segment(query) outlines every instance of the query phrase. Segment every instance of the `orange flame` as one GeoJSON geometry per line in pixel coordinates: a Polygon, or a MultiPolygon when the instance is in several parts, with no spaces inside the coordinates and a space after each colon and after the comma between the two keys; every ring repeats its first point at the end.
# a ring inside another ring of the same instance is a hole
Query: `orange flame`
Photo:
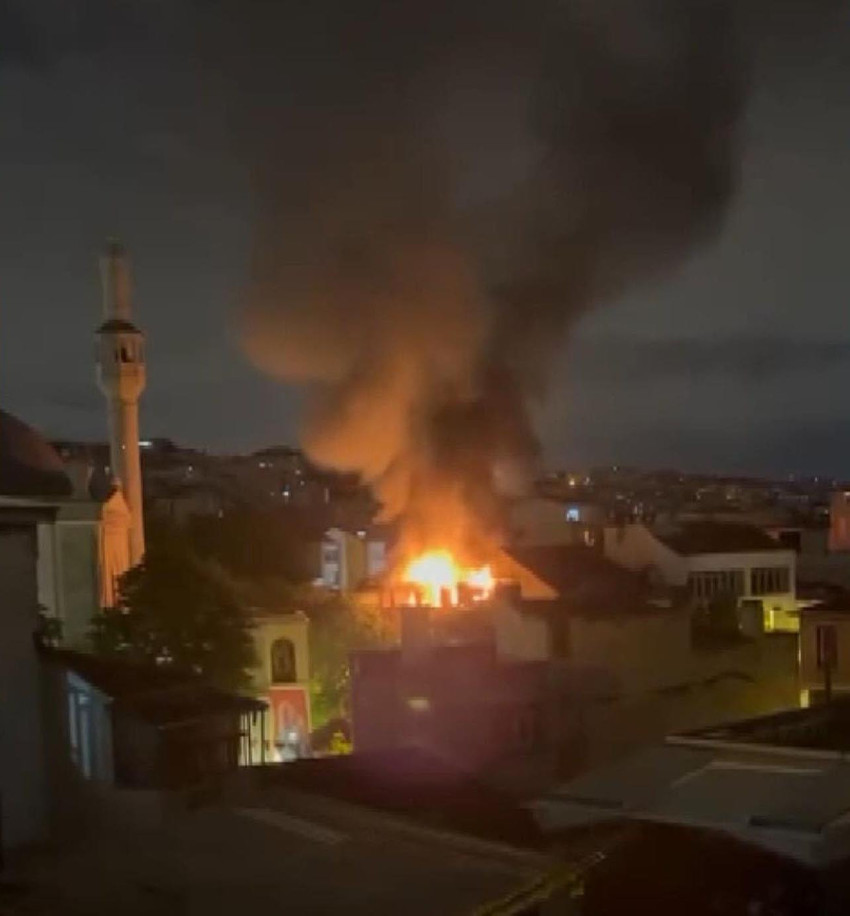
{"type": "Polygon", "coordinates": [[[492,593],[495,583],[491,568],[487,566],[476,568],[464,568],[456,561],[451,552],[445,549],[434,549],[420,555],[409,562],[401,576],[401,581],[413,586],[412,593],[409,597],[410,603],[421,603],[432,606],[450,605],[456,607],[459,603],[461,587],[464,587],[471,601],[485,601],[492,593]]]}

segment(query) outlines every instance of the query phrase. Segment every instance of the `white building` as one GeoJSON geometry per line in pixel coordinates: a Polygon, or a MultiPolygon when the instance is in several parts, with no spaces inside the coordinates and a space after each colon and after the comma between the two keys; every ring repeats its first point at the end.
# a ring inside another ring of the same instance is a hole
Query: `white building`
{"type": "Polygon", "coordinates": [[[62,500],[51,520],[41,522],[38,527],[38,588],[39,602],[45,613],[60,622],[63,644],[80,648],[86,646],[93,616],[103,608],[115,606],[118,579],[129,567],[129,541],[130,515],[121,490],[116,488],[102,501],[90,497],[62,500]]]}
{"type": "Polygon", "coordinates": [[[385,531],[364,529],[352,532],[339,528],[331,528],[325,534],[321,544],[320,568],[319,583],[325,587],[343,592],[351,592],[385,572],[388,558],[388,539],[385,531]]]}
{"type": "Polygon", "coordinates": [[[707,605],[717,598],[733,596],[742,608],[761,608],[766,631],[796,631],[800,627],[796,599],[796,553],[752,526],[700,522],[654,529],[644,524],[631,524],[606,528],[604,536],[605,554],[616,563],[632,570],[643,571],[668,585],[687,588],[697,604],[707,605]]]}

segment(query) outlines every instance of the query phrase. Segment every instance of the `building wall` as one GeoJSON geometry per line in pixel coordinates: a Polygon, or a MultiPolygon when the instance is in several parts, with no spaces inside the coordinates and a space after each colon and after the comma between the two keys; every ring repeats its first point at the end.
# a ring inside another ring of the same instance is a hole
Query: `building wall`
{"type": "Polygon", "coordinates": [[[258,693],[263,693],[273,684],[271,654],[272,646],[276,640],[283,638],[291,641],[295,650],[296,682],[305,684],[309,682],[309,620],[302,612],[291,614],[269,615],[255,618],[253,634],[257,663],[252,672],[252,680],[258,693]]]}
{"type": "Polygon", "coordinates": [[[114,780],[113,735],[109,698],[73,673],[69,671],[66,676],[66,690],[65,705],[68,717],[68,735],[69,745],[67,749],[75,766],[84,779],[111,784],[114,780]]]}
{"type": "MultiPolygon", "coordinates": [[[[669,733],[795,706],[799,701],[796,634],[773,634],[704,650],[693,646],[691,614],[685,609],[662,609],[632,615],[612,608],[610,613],[576,614],[553,603],[550,612],[564,616],[567,626],[565,666],[570,673],[569,685],[556,702],[550,735],[566,735],[562,750],[569,767],[578,769],[605,763],[669,733]]],[[[546,618],[545,613],[511,613],[501,610],[494,617],[499,656],[556,662],[549,653],[550,643],[538,633],[546,618]]],[[[847,658],[850,662],[850,627],[847,658]]]]}
{"type": "Polygon", "coordinates": [[[850,552],[850,492],[839,491],[832,494],[830,505],[830,525],[828,546],[829,552],[850,552]]]}
{"type": "Polygon", "coordinates": [[[0,809],[3,846],[13,847],[43,839],[47,827],[46,778],[44,766],[44,741],[41,712],[39,667],[33,639],[38,620],[37,539],[35,524],[15,526],[3,524],[0,528],[0,593],[2,600],[0,611],[0,809]]]}
{"type": "Polygon", "coordinates": [[[331,528],[326,533],[321,546],[321,565],[319,577],[325,587],[339,590],[343,592],[351,592],[357,589],[366,581],[379,575],[385,571],[387,562],[387,545],[385,540],[378,538],[370,538],[365,531],[359,534],[338,528],[331,528]]]}
{"type": "Polygon", "coordinates": [[[735,569],[743,571],[744,591],[741,597],[747,599],[755,598],[761,600],[764,612],[765,630],[796,632],[799,628],[796,597],[796,553],[792,550],[737,553],[716,553],[685,557],[688,575],[706,571],[735,569]],[[753,575],[754,570],[767,568],[787,568],[790,587],[787,591],[780,591],[755,595],[753,575]]]}
{"type": "Polygon", "coordinates": [[[362,651],[351,654],[351,708],[354,746],[357,752],[377,751],[398,746],[405,712],[403,704],[401,666],[395,652],[382,651],[362,651]]]}
{"type": "Polygon", "coordinates": [[[622,613],[603,616],[583,615],[571,616],[569,622],[569,657],[580,663],[609,670],[624,692],[632,693],[681,682],[692,674],[691,625],[690,615],[683,609],[629,615],[622,613]]]}
{"type": "Polygon", "coordinates": [[[62,617],[61,590],[57,587],[60,577],[59,560],[55,536],[55,524],[46,521],[37,524],[37,584],[39,605],[51,616],[62,617]]]}
{"type": "Polygon", "coordinates": [[[815,691],[824,689],[824,669],[819,662],[818,641],[818,628],[830,628],[834,630],[837,648],[836,664],[832,671],[832,686],[835,691],[850,691],[850,613],[822,611],[815,607],[801,611],[800,644],[800,686],[803,691],[815,691]]]}
{"type": "Polygon", "coordinates": [[[655,569],[666,584],[676,586],[686,585],[688,569],[684,560],[655,537],[647,527],[641,524],[630,524],[621,526],[606,528],[604,532],[604,551],[606,556],[614,562],[626,568],[637,571],[648,569],[655,569]]]}
{"type": "Polygon", "coordinates": [[[581,738],[576,744],[572,769],[577,770],[611,763],[624,755],[673,733],[792,708],[799,703],[799,682],[796,669],[797,641],[793,634],[775,634],[722,651],[694,654],[691,659],[689,677],[678,684],[626,693],[616,697],[605,697],[583,702],[581,738]]]}
{"type": "Polygon", "coordinates": [[[99,524],[95,522],[71,522],[57,524],[56,542],[60,557],[60,576],[59,587],[62,592],[62,613],[63,641],[70,646],[85,647],[93,616],[100,608],[100,559],[99,524]]]}
{"type": "Polygon", "coordinates": [[[801,555],[798,559],[798,574],[801,581],[824,582],[840,586],[846,589],[850,589],[850,552],[837,552],[824,555],[801,555]]]}
{"type": "Polygon", "coordinates": [[[346,592],[355,588],[367,575],[367,563],[365,542],[348,532],[334,528],[327,532],[322,544],[322,557],[321,576],[322,582],[326,587],[346,592]]]}
{"type": "Polygon", "coordinates": [[[798,627],[796,596],[796,555],[793,550],[726,553],[712,553],[684,556],[678,555],[661,541],[644,525],[635,524],[605,529],[604,541],[606,557],[627,568],[637,570],[651,568],[657,572],[666,584],[673,586],[687,586],[691,575],[702,573],[740,570],[743,574],[743,587],[742,598],[758,598],[763,604],[766,630],[796,631],[798,627]],[[790,588],[786,591],[757,595],[753,595],[753,569],[783,567],[788,569],[790,588]]]}
{"type": "Polygon", "coordinates": [[[495,604],[493,611],[493,620],[496,652],[500,658],[521,661],[546,661],[551,657],[552,649],[549,623],[544,615],[520,612],[507,600],[495,604]]]}
{"type": "Polygon", "coordinates": [[[298,746],[292,750],[300,752],[305,748],[312,726],[310,705],[309,620],[302,612],[292,614],[270,615],[255,618],[253,635],[257,664],[252,674],[255,696],[269,704],[264,716],[265,750],[256,743],[251,749],[252,760],[259,761],[263,755],[266,760],[277,760],[282,752],[279,746],[291,738],[281,732],[289,719],[301,721],[306,718],[304,724],[307,734],[299,734],[293,742],[298,746]],[[274,681],[272,666],[272,650],[275,642],[280,639],[289,640],[294,648],[295,666],[295,679],[291,681],[274,681]],[[283,714],[289,706],[292,710],[291,716],[283,714]]]}
{"type": "Polygon", "coordinates": [[[49,614],[59,619],[62,625],[63,642],[70,647],[84,649],[88,644],[92,618],[103,607],[112,606],[117,598],[116,588],[118,579],[129,567],[129,515],[122,497],[117,493],[104,504],[72,501],[61,506],[57,518],[38,525],[38,586],[39,602],[49,614]]]}
{"type": "Polygon", "coordinates": [[[496,556],[492,565],[494,577],[498,580],[516,584],[523,599],[535,601],[550,601],[558,598],[558,591],[526,567],[516,561],[507,553],[503,551],[496,556]]]}
{"type": "Polygon", "coordinates": [[[597,507],[585,504],[542,498],[530,498],[517,501],[511,505],[509,523],[509,540],[512,545],[532,546],[561,545],[585,543],[585,534],[589,526],[601,525],[603,520],[602,514],[597,507]]]}

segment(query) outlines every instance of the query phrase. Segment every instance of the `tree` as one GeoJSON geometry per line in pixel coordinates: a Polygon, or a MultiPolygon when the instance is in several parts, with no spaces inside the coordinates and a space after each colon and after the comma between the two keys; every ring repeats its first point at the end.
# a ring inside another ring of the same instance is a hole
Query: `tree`
{"type": "Polygon", "coordinates": [[[345,718],[349,713],[350,668],[349,663],[350,652],[358,649],[380,647],[393,639],[393,628],[385,613],[378,607],[358,603],[333,593],[325,593],[315,588],[312,601],[302,602],[301,606],[310,620],[311,684],[311,706],[314,724],[319,727],[336,718],[345,718]]]}
{"type": "Polygon", "coordinates": [[[309,527],[298,514],[287,511],[242,511],[229,512],[222,517],[201,516],[190,519],[185,526],[185,535],[198,555],[219,564],[235,577],[252,582],[263,579],[284,579],[291,583],[308,582],[315,574],[312,568],[315,545],[321,536],[317,531],[309,527]]]}
{"type": "Polygon", "coordinates": [[[103,654],[122,656],[136,661],[172,665],[176,668],[200,675],[208,682],[223,689],[246,688],[250,682],[249,670],[255,662],[249,619],[238,602],[234,588],[223,572],[211,562],[199,559],[173,533],[150,542],[143,563],[127,572],[120,580],[118,605],[95,617],[93,631],[95,650],[103,654]]]}

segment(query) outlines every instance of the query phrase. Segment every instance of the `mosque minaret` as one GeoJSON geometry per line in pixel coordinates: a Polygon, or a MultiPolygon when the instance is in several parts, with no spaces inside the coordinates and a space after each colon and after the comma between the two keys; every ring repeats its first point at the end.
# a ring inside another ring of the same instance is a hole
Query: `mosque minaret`
{"type": "Polygon", "coordinates": [[[100,262],[103,294],[103,322],[97,332],[97,372],[99,386],[107,398],[108,409],[111,474],[121,485],[131,517],[129,540],[129,557],[131,566],[140,563],[145,551],[142,497],[142,485],[139,438],[138,402],[146,382],[144,335],[131,321],[131,281],[127,255],[121,243],[110,242],[100,262]]]}

